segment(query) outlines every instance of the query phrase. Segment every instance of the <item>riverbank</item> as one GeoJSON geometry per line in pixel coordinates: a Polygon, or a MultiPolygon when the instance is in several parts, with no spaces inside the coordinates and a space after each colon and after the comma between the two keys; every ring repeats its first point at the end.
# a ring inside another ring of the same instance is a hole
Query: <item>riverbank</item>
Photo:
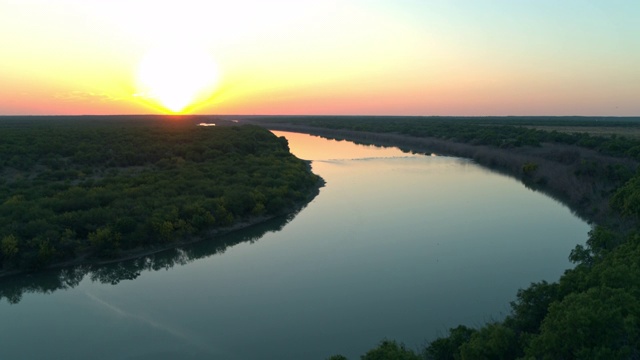
{"type": "Polygon", "coordinates": [[[150,256],[161,252],[204,241],[216,241],[216,238],[257,226],[279,217],[284,216],[293,216],[306,207],[319,193],[321,188],[325,186],[325,181],[320,177],[315,186],[305,200],[286,210],[276,214],[247,217],[235,223],[230,226],[208,230],[202,234],[182,239],[166,244],[143,247],[123,251],[116,256],[109,258],[100,258],[88,253],[82,255],[77,258],[72,260],[54,263],[44,268],[35,270],[14,270],[8,271],[0,270],[0,279],[36,272],[40,272],[85,266],[101,266],[150,256]]]}
{"type": "Polygon", "coordinates": [[[35,272],[55,270],[65,268],[70,268],[78,266],[101,265],[105,265],[134,259],[152,255],[171,249],[195,243],[202,241],[206,238],[213,241],[216,236],[223,236],[232,232],[246,229],[272,219],[277,215],[271,216],[263,216],[246,219],[238,223],[228,227],[212,230],[205,235],[200,236],[196,236],[186,239],[179,240],[170,244],[158,245],[124,251],[112,258],[104,259],[92,257],[91,254],[84,254],[73,260],[50,264],[46,268],[34,270],[24,270],[0,271],[0,278],[13,276],[35,272]]]}
{"type": "Polygon", "coordinates": [[[611,194],[622,184],[608,174],[613,169],[635,169],[639,164],[633,160],[604,155],[595,151],[572,145],[551,143],[543,143],[540,147],[526,146],[505,149],[482,145],[476,145],[451,141],[429,137],[420,137],[391,133],[379,133],[360,131],[331,129],[286,123],[263,122],[252,120],[242,120],[272,130],[304,133],[339,140],[345,140],[379,146],[393,146],[409,152],[445,155],[470,158],[480,165],[518,179],[531,189],[542,192],[565,204],[579,217],[591,224],[608,224],[621,220],[612,216],[609,201],[611,194]]]}

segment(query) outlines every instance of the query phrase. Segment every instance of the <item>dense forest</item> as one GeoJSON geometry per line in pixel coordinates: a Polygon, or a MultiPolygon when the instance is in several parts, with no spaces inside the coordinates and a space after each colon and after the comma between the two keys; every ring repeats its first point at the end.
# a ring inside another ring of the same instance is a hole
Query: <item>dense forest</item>
{"type": "Polygon", "coordinates": [[[294,157],[289,151],[287,140],[257,126],[200,126],[188,119],[130,117],[6,118],[0,120],[0,272],[39,269],[55,264],[89,262],[122,256],[126,253],[193,240],[199,236],[249,220],[263,219],[288,212],[314,195],[321,180],[311,172],[307,163],[294,157]]]}
{"type": "MultiPolygon", "coordinates": [[[[584,212],[593,226],[585,246],[579,245],[568,255],[575,267],[567,270],[557,282],[541,281],[519,290],[511,304],[511,312],[501,321],[495,321],[478,328],[461,325],[449,330],[448,335],[430,342],[424,349],[413,351],[392,340],[385,340],[360,358],[369,360],[376,359],[640,359],[640,174],[637,169],[640,158],[640,141],[623,135],[626,129],[639,127],[638,119],[542,118],[399,118],[319,117],[303,118],[289,117],[277,119],[271,118],[259,120],[269,127],[279,123],[306,127],[303,131],[320,128],[353,131],[340,137],[347,138],[364,132],[407,135],[411,137],[444,139],[448,142],[495,148],[494,156],[501,156],[508,152],[538,154],[534,162],[521,163],[508,171],[524,181],[543,166],[559,165],[551,169],[568,168],[580,183],[604,181],[607,187],[586,187],[589,196],[606,199],[607,211],[598,213],[584,212]],[[604,137],[580,132],[580,126],[599,127],[620,127],[620,134],[604,137]],[[540,130],[530,127],[540,125],[573,127],[576,131],[564,132],[540,130]],[[538,148],[554,149],[546,153],[538,148]]],[[[574,208],[590,203],[584,201],[569,204],[574,208]]],[[[337,354],[333,360],[346,358],[337,354]]],[[[491,164],[491,159],[486,159],[485,164],[491,164]]],[[[545,182],[539,185],[544,190],[545,182]]]]}

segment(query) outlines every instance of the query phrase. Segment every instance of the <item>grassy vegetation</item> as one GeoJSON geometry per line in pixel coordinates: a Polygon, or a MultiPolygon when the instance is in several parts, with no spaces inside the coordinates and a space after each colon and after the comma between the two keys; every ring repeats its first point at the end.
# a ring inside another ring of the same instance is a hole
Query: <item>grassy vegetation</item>
{"type": "Polygon", "coordinates": [[[200,127],[188,119],[156,118],[81,118],[0,118],[0,271],[41,269],[55,264],[121,256],[123,252],[159,246],[166,247],[216,229],[229,227],[247,219],[264,218],[280,214],[307,200],[317,187],[319,178],[311,173],[307,164],[290,153],[286,139],[277,137],[265,129],[254,126],[200,127]]]}
{"type": "MultiPolygon", "coordinates": [[[[533,181],[541,189],[557,193],[564,200],[570,200],[571,187],[581,187],[582,200],[568,203],[578,211],[594,205],[594,199],[604,200],[605,211],[582,211],[594,225],[585,246],[577,245],[568,258],[577,265],[566,271],[559,281],[552,283],[541,281],[519,291],[511,305],[511,312],[504,320],[473,328],[462,325],[450,329],[448,336],[434,340],[421,351],[413,352],[392,341],[383,341],[378,347],[367,352],[362,358],[407,359],[421,358],[432,359],[640,359],[640,174],[637,170],[640,153],[640,140],[620,135],[638,127],[638,119],[540,118],[405,118],[323,117],[289,118],[283,119],[262,119],[269,127],[286,125],[307,132],[331,129],[327,134],[374,143],[399,142],[405,149],[419,151],[432,148],[449,150],[449,154],[471,157],[488,166],[494,166],[529,183],[533,181]],[[535,127],[551,126],[619,129],[619,135],[599,136],[578,132],[543,131],[535,127]],[[553,175],[575,179],[554,185],[550,179],[553,175]],[[546,182],[538,173],[548,171],[546,182]]],[[[334,359],[345,358],[337,354],[334,359]]]]}

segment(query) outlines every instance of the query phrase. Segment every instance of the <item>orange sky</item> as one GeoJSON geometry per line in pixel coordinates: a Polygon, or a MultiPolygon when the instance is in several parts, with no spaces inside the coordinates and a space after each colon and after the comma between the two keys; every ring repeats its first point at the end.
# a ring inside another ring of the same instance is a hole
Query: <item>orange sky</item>
{"type": "Polygon", "coordinates": [[[198,1],[0,0],[0,115],[21,114],[131,114],[185,112],[208,114],[362,114],[385,115],[640,115],[640,29],[638,1],[478,1],[353,0],[333,1],[279,0],[198,1]]]}

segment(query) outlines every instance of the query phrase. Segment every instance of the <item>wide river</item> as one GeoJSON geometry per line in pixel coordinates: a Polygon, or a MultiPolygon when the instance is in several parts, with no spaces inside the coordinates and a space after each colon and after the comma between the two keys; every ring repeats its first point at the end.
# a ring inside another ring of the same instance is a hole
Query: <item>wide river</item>
{"type": "Polygon", "coordinates": [[[414,349],[459,324],[475,326],[505,317],[518,289],[540,280],[556,281],[569,264],[567,258],[573,246],[586,240],[590,227],[560,203],[540,193],[531,191],[518,181],[490,171],[462,158],[405,154],[398,149],[363,146],[299,134],[277,132],[288,138],[293,154],[312,161],[313,171],[327,180],[319,195],[294,217],[280,219],[212,241],[206,241],[146,258],[89,270],[47,272],[0,281],[0,359],[324,359],[338,352],[354,360],[383,339],[395,339],[414,349]]]}

